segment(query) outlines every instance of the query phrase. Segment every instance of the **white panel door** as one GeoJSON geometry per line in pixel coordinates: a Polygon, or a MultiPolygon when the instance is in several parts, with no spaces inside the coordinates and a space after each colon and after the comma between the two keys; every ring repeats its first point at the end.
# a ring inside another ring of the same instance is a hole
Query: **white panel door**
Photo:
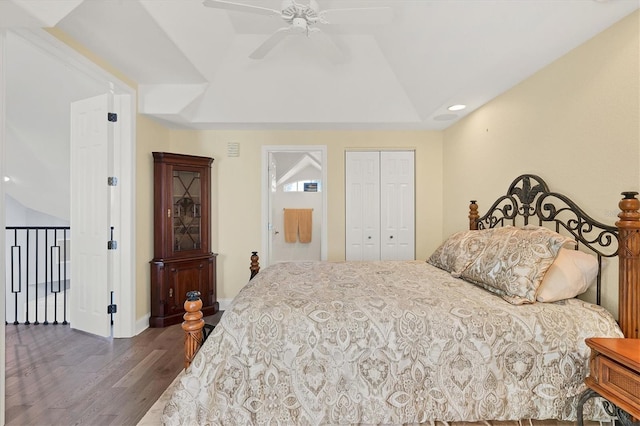
{"type": "Polygon", "coordinates": [[[110,317],[107,313],[107,306],[111,300],[108,285],[108,263],[107,242],[109,238],[108,209],[107,163],[109,158],[109,131],[107,117],[108,94],[100,96],[75,102],[71,106],[71,233],[73,241],[71,245],[71,298],[70,319],[71,327],[90,333],[102,336],[110,336],[110,317]]]}
{"type": "Polygon", "coordinates": [[[345,160],[346,230],[346,245],[345,256],[346,260],[380,260],[380,152],[346,152],[345,160]]]}
{"type": "Polygon", "coordinates": [[[413,260],[415,256],[415,208],[414,151],[382,151],[380,165],[380,191],[381,251],[380,258],[384,260],[413,260]]]}

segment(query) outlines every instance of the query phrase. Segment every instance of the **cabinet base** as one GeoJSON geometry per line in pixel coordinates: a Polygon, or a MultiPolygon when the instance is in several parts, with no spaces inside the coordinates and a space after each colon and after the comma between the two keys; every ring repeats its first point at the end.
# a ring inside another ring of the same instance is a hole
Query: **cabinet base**
{"type": "MultiPolygon", "coordinates": [[[[156,317],[152,316],[149,320],[149,327],[154,328],[160,328],[181,323],[182,323],[183,319],[184,312],[176,314],[162,317],[156,317]]],[[[205,317],[213,315],[219,312],[219,303],[215,302],[213,305],[202,308],[203,316],[205,317]]]]}

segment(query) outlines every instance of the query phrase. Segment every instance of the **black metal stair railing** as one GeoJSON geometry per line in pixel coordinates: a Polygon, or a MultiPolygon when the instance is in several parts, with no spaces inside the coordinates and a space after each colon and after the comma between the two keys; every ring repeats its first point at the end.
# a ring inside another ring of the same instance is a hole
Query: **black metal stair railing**
{"type": "Polygon", "coordinates": [[[24,227],[6,226],[6,234],[7,264],[5,285],[6,313],[5,324],[68,324],[68,316],[70,281],[70,227],[24,227]]]}

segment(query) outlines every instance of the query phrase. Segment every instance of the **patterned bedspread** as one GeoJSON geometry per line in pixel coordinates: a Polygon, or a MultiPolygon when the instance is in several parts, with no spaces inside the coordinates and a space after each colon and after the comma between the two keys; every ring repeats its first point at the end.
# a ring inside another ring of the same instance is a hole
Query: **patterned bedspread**
{"type": "MultiPolygon", "coordinates": [[[[277,264],[264,269],[240,292],[192,363],[164,410],[163,421],[167,424],[398,424],[449,421],[536,419],[576,420],[576,400],[584,388],[583,381],[588,371],[589,350],[583,340],[592,336],[623,336],[613,318],[603,308],[575,299],[549,304],[511,305],[499,297],[421,261],[385,261],[377,262],[310,262],[277,264]]],[[[609,419],[600,406],[591,400],[584,409],[590,419],[609,419]]]]}

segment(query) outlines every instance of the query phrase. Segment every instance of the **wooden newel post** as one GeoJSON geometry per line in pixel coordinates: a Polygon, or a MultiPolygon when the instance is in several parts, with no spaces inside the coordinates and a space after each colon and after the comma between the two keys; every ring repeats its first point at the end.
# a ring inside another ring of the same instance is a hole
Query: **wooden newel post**
{"type": "Polygon", "coordinates": [[[478,206],[476,202],[476,200],[471,200],[470,203],[471,203],[469,207],[469,230],[477,230],[478,226],[477,221],[479,217],[478,210],[478,206]]]}
{"type": "Polygon", "coordinates": [[[185,353],[185,369],[189,366],[198,350],[203,342],[203,330],[205,323],[201,309],[203,304],[200,298],[201,294],[199,291],[191,291],[187,293],[187,299],[184,304],[185,313],[183,316],[182,328],[185,333],[184,347],[185,353]]]}
{"type": "Polygon", "coordinates": [[[615,223],[619,231],[619,324],[626,338],[640,338],[640,201],[636,197],[639,192],[622,192],[624,198],[618,203],[621,211],[617,216],[621,219],[615,223]]]}
{"type": "Polygon", "coordinates": [[[250,280],[256,275],[258,274],[260,268],[258,255],[256,251],[252,251],[250,270],[251,271],[250,280]]]}

